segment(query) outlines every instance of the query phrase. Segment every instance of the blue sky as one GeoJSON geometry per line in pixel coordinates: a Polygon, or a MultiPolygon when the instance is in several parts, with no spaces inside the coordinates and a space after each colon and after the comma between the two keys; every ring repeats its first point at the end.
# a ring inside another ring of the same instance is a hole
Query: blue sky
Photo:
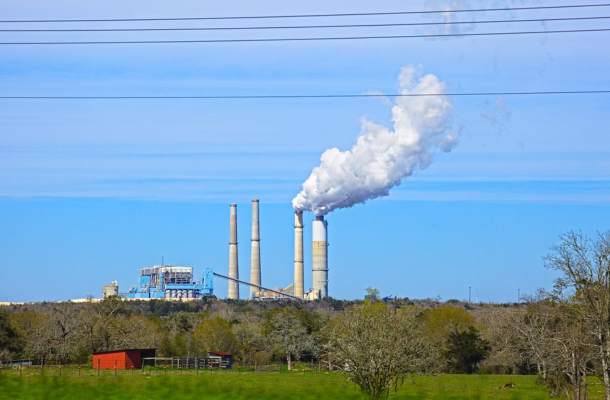
{"type": "MultiPolygon", "coordinates": [[[[0,299],[14,301],[63,300],[100,294],[102,285],[117,279],[123,291],[137,281],[137,270],[160,262],[161,256],[172,263],[196,268],[211,267],[222,273],[228,270],[228,203],[237,202],[240,233],[240,277],[249,278],[250,199],[261,198],[263,284],[275,287],[292,283],[293,237],[290,203],[326,148],[350,149],[358,135],[363,117],[390,127],[391,101],[384,99],[301,99],[297,100],[180,100],[64,101],[0,100],[0,233],[1,267],[0,299]]],[[[469,286],[478,287],[481,301],[513,301],[519,288],[524,294],[552,285],[554,274],[543,269],[541,259],[563,231],[579,228],[589,234],[609,228],[610,180],[609,141],[610,95],[449,97],[460,142],[452,152],[438,155],[430,167],[405,180],[389,197],[330,214],[330,294],[339,298],[360,298],[369,285],[386,294],[414,297],[467,298],[469,286]]],[[[439,40],[423,39],[231,44],[2,47],[0,54],[0,94],[5,95],[178,95],[395,93],[401,67],[420,64],[447,84],[449,92],[564,90],[602,90],[610,88],[609,52],[603,51],[609,33],[485,37],[439,40]]],[[[363,12],[434,9],[452,4],[454,8],[571,4],[584,2],[472,1],[405,1],[266,2],[114,1],[90,4],[74,1],[0,2],[1,19],[108,18],[363,12]]],[[[32,40],[174,39],[368,34],[372,31],[350,31],[233,33],[2,34],[3,41],[32,40]]],[[[468,32],[609,27],[607,21],[465,27],[468,32]]],[[[479,19],[610,15],[608,9],[521,12],[480,15],[479,19]]],[[[267,21],[195,22],[142,24],[142,26],[219,26],[272,24],[267,21]]],[[[353,18],[348,23],[428,21],[418,16],[353,18]]],[[[383,28],[374,34],[417,34],[420,28],[383,28]]],[[[331,20],[287,20],[273,24],[327,23],[331,20]]],[[[306,287],[311,281],[311,257],[306,254],[306,287]]],[[[219,296],[226,296],[226,283],[217,280],[219,296]]]]}

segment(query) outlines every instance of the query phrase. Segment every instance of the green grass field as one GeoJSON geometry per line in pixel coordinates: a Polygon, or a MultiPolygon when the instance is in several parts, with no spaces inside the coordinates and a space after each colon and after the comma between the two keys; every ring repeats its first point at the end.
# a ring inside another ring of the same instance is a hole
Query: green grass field
{"type": "MultiPolygon", "coordinates": [[[[115,377],[110,370],[100,377],[93,374],[50,376],[43,377],[33,374],[20,376],[14,372],[0,376],[0,400],[67,399],[110,400],[127,399],[131,400],[208,399],[256,400],[261,399],[366,399],[367,397],[350,385],[346,386],[344,375],[332,372],[328,374],[307,372],[256,374],[209,374],[203,372],[199,375],[185,374],[162,374],[144,375],[139,371],[132,376],[128,370],[115,377]]],[[[443,375],[414,375],[392,398],[401,399],[549,399],[546,387],[536,385],[536,376],[478,375],[443,375]],[[516,385],[514,389],[496,389],[511,381],[516,385]]],[[[591,399],[601,398],[601,386],[592,386],[589,394],[591,399]]]]}

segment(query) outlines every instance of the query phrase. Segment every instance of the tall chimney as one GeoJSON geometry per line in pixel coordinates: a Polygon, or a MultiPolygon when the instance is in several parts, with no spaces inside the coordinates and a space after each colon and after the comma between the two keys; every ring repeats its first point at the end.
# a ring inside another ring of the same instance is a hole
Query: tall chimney
{"type": "Polygon", "coordinates": [[[323,216],[316,216],[316,220],[312,223],[313,247],[313,290],[320,290],[320,297],[323,298],[328,296],[328,274],[327,251],[328,244],[327,241],[327,222],[325,221],[323,216]]]}
{"type": "Polygon", "coordinates": [[[303,248],[303,212],[295,212],[295,247],[294,270],[294,295],[297,297],[302,299],[304,296],[304,281],[303,248]]]}
{"type": "MultiPolygon", "coordinates": [[[[237,219],[236,204],[230,204],[230,236],[229,269],[229,278],[239,279],[238,266],[237,231],[237,219]]],[[[229,280],[228,285],[228,299],[239,299],[239,287],[237,282],[229,280]]]]}
{"type": "MultiPolygon", "coordinates": [[[[250,283],[260,286],[261,284],[261,274],[260,251],[260,240],[259,217],[259,199],[252,199],[252,227],[251,258],[251,262],[250,283]]],[[[261,290],[256,286],[250,286],[250,298],[252,298],[252,292],[261,290]]]]}

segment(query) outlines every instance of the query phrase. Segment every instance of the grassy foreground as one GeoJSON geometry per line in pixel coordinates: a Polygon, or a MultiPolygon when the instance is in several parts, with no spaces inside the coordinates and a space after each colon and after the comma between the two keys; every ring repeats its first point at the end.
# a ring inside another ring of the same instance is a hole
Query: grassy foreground
{"type": "MultiPolygon", "coordinates": [[[[178,398],[182,400],[207,399],[257,400],[274,398],[279,399],[364,399],[368,398],[351,386],[345,386],[345,377],[339,373],[321,374],[249,374],[182,376],[147,375],[123,376],[82,377],[0,376],[0,400],[66,399],[145,400],[164,400],[178,398]]],[[[400,389],[393,399],[524,399],[549,399],[546,387],[535,385],[535,376],[477,375],[423,375],[413,377],[400,389]],[[511,381],[516,385],[514,389],[496,389],[511,381]]]]}

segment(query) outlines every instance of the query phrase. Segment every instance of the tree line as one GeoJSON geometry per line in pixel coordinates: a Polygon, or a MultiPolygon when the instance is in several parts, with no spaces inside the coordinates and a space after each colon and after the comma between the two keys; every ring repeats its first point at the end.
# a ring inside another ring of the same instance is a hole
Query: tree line
{"type": "Polygon", "coordinates": [[[530,374],[538,376],[539,383],[547,385],[552,394],[580,400],[586,399],[587,382],[598,377],[606,388],[606,399],[610,398],[610,236],[610,230],[591,239],[576,231],[560,236],[560,241],[543,260],[544,266],[561,273],[552,290],[542,290],[513,304],[476,304],[455,300],[443,302],[438,299],[414,300],[406,298],[383,302],[372,288],[366,301],[344,301],[329,299],[312,302],[285,300],[269,302],[207,298],[190,302],[148,301],[125,301],[116,297],[88,303],[46,303],[0,308],[0,358],[5,361],[21,358],[42,359],[60,363],[88,363],[95,352],[129,348],[157,348],[159,356],[201,357],[213,350],[231,353],[238,364],[249,365],[284,361],[291,369],[294,362],[317,360],[328,368],[343,372],[349,381],[374,397],[387,396],[399,389],[411,373],[461,373],[530,374]]]}

